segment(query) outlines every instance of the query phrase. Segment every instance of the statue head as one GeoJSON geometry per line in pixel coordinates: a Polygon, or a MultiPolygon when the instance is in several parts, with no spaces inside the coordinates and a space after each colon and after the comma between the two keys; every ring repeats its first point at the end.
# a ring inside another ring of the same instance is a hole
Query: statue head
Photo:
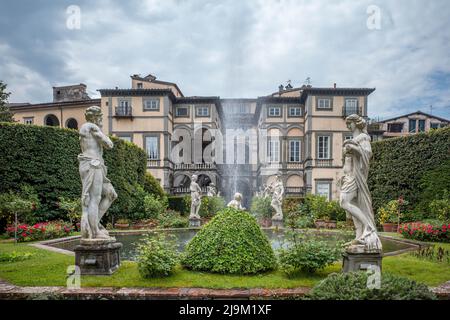
{"type": "Polygon", "coordinates": [[[103,115],[100,107],[98,106],[92,106],[88,108],[87,108],[85,112],[85,117],[87,121],[95,124],[99,126],[103,125],[102,124],[102,117],[103,115]]]}
{"type": "Polygon", "coordinates": [[[240,202],[242,199],[242,194],[240,193],[235,193],[234,197],[234,201],[235,200],[240,202]]]}
{"type": "Polygon", "coordinates": [[[193,174],[195,175],[192,175],[191,180],[192,182],[196,182],[198,178],[197,175],[193,174]]]}
{"type": "Polygon", "coordinates": [[[367,133],[367,124],[364,118],[356,114],[352,114],[346,118],[346,124],[347,126],[352,132],[357,128],[362,131],[362,132],[367,133]]]}

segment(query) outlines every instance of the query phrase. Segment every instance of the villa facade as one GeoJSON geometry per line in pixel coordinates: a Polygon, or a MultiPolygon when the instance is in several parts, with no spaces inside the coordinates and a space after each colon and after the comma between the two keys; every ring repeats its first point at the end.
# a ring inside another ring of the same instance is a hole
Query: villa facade
{"type": "Polygon", "coordinates": [[[103,131],[134,143],[144,149],[148,154],[147,168],[170,194],[184,194],[189,192],[190,177],[194,174],[199,175],[199,184],[205,190],[213,182],[228,199],[234,191],[242,192],[247,200],[258,190],[271,183],[277,174],[281,174],[287,195],[298,196],[309,192],[323,195],[335,200],[339,195],[337,182],[340,178],[342,166],[342,145],[344,140],[350,138],[351,134],[345,123],[345,117],[354,113],[367,117],[368,97],[375,89],[367,88],[340,88],[335,85],[329,88],[318,88],[305,85],[299,88],[281,87],[274,93],[252,99],[225,99],[215,96],[185,96],[175,83],[157,80],[152,74],[144,77],[134,74],[131,78],[131,89],[99,89],[101,99],[90,99],[83,84],[73,86],[53,88],[55,100],[51,103],[10,105],[16,120],[22,123],[38,125],[52,125],[77,129],[84,123],[84,111],[90,105],[100,105],[103,111],[103,131]]]}

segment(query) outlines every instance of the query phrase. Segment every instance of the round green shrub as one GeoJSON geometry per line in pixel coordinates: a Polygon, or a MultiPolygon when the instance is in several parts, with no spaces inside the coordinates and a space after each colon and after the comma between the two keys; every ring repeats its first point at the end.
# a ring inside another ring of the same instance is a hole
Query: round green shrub
{"type": "Polygon", "coordinates": [[[218,213],[209,223],[204,226],[188,244],[186,248],[182,263],[186,268],[199,271],[206,271],[219,273],[242,274],[252,274],[271,270],[276,267],[276,259],[268,239],[259,227],[255,218],[246,212],[230,208],[226,208],[218,213]]]}
{"type": "Polygon", "coordinates": [[[373,288],[369,288],[368,284],[371,280],[368,273],[364,272],[353,272],[349,273],[335,273],[331,274],[314,287],[305,297],[305,299],[312,300],[431,300],[435,299],[435,295],[430,291],[427,286],[409,279],[397,276],[387,273],[383,273],[381,279],[379,289],[373,288]]]}
{"type": "Polygon", "coordinates": [[[215,196],[213,197],[202,197],[201,202],[200,210],[199,211],[199,215],[202,217],[211,217],[224,208],[225,208],[225,199],[219,196],[215,196]]]}
{"type": "Polygon", "coordinates": [[[336,261],[341,257],[341,244],[339,243],[334,246],[332,246],[323,241],[318,241],[313,239],[301,238],[300,239],[294,240],[292,245],[287,248],[283,248],[278,250],[280,268],[286,275],[291,276],[301,271],[312,273],[334,263],[336,261]]]}
{"type": "Polygon", "coordinates": [[[137,258],[138,270],[142,277],[147,278],[168,276],[172,273],[179,260],[179,256],[176,247],[176,243],[174,237],[171,238],[162,234],[158,234],[156,235],[148,235],[137,247],[138,254],[137,258]]]}

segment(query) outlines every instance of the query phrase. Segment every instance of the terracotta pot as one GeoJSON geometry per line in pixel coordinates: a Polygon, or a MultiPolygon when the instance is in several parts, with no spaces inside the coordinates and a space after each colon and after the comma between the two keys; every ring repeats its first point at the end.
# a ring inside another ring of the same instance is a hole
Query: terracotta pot
{"type": "Polygon", "coordinates": [[[397,232],[398,226],[397,224],[393,223],[384,223],[382,224],[383,228],[383,231],[386,232],[397,232]]]}
{"type": "Polygon", "coordinates": [[[272,220],[269,218],[263,218],[259,220],[259,224],[263,227],[271,227],[272,223],[272,220]]]}
{"type": "Polygon", "coordinates": [[[114,226],[115,228],[120,229],[128,229],[130,225],[128,224],[124,224],[116,223],[114,226]]]}
{"type": "Polygon", "coordinates": [[[315,223],[316,228],[326,228],[327,224],[328,223],[324,220],[322,219],[318,219],[314,221],[314,225],[315,223]]]}
{"type": "Polygon", "coordinates": [[[330,221],[326,221],[326,228],[331,229],[336,229],[337,227],[337,221],[331,220],[330,221]]]}

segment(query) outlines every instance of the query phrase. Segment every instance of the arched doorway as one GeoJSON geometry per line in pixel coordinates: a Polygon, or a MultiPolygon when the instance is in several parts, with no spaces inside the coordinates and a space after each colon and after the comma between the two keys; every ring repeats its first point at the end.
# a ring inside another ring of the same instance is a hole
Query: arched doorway
{"type": "Polygon", "coordinates": [[[66,127],[72,129],[78,130],[78,124],[77,120],[73,118],[69,118],[66,122],[66,127]]]}
{"type": "Polygon", "coordinates": [[[48,126],[59,126],[60,124],[59,120],[55,115],[51,114],[48,114],[44,119],[44,124],[48,126]]]}

